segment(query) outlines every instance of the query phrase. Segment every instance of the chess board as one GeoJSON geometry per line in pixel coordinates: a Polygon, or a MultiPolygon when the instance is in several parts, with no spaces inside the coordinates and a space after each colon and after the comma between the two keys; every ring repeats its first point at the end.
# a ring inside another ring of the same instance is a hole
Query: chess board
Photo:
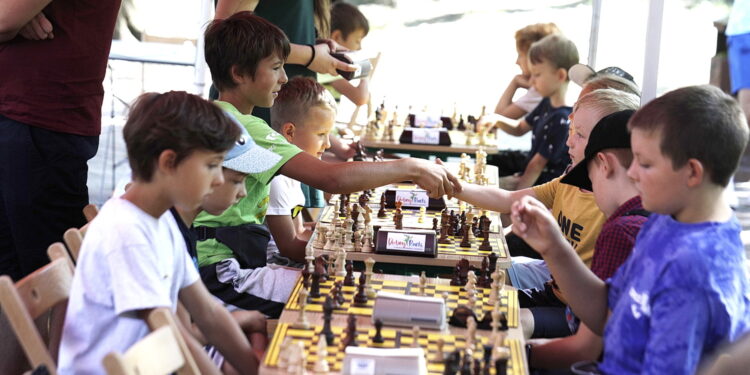
{"type": "MultiPolygon", "coordinates": [[[[279,353],[285,338],[289,338],[293,341],[300,341],[304,343],[304,357],[307,361],[307,369],[312,371],[317,360],[317,346],[323,326],[314,326],[309,329],[296,329],[286,323],[281,323],[277,327],[273,338],[266,353],[264,361],[265,366],[274,367],[278,365],[279,353]]],[[[420,331],[418,339],[419,346],[424,349],[429,375],[443,375],[444,365],[439,357],[437,341],[442,338],[444,342],[443,349],[443,354],[447,354],[456,349],[463,350],[466,344],[466,338],[462,336],[443,333],[435,331],[420,331]]],[[[381,333],[384,339],[384,343],[373,343],[371,338],[376,333],[374,328],[357,327],[357,341],[360,347],[390,348],[411,347],[415,339],[411,330],[407,329],[401,330],[386,328],[382,328],[381,333]]],[[[327,347],[327,358],[331,372],[341,372],[346,349],[341,347],[345,333],[342,326],[332,326],[331,328],[335,336],[334,345],[327,347]]],[[[523,349],[519,340],[506,337],[503,343],[510,351],[506,375],[522,375],[527,373],[523,357],[523,349]]],[[[489,337],[477,335],[475,341],[484,345],[489,343],[489,337]]],[[[474,358],[481,360],[483,353],[479,350],[474,350],[474,358]]],[[[496,375],[494,368],[489,373],[496,375]]]]}
{"type": "MultiPolygon", "coordinates": [[[[460,305],[467,304],[468,300],[467,294],[462,286],[438,285],[428,280],[424,292],[424,296],[441,297],[443,292],[448,292],[448,307],[451,311],[460,305]]],[[[342,286],[345,303],[338,309],[334,310],[334,313],[371,316],[374,303],[374,299],[370,298],[365,306],[354,306],[353,299],[357,291],[357,286],[342,286]]],[[[380,280],[373,278],[371,284],[375,292],[382,290],[388,292],[407,295],[420,295],[419,284],[407,281],[387,280],[380,280]]],[[[500,294],[500,311],[506,314],[509,327],[518,327],[519,313],[517,290],[503,290],[500,294]]],[[[320,291],[321,297],[315,298],[310,298],[305,309],[309,312],[322,312],[325,299],[336,281],[343,281],[343,277],[334,277],[320,283],[320,291]]],[[[476,312],[480,320],[488,310],[489,312],[495,307],[489,304],[489,295],[491,288],[477,288],[475,292],[476,304],[476,312]]],[[[300,310],[299,292],[302,287],[302,279],[300,278],[294,288],[285,308],[289,310],[300,310]]],[[[355,272],[355,280],[358,280],[359,273],[355,272]]]]}
{"type": "MultiPolygon", "coordinates": [[[[433,218],[438,218],[438,231],[440,226],[441,211],[426,211],[422,223],[418,222],[421,215],[418,209],[402,209],[403,219],[402,223],[404,228],[425,229],[433,229],[433,218]]],[[[396,209],[385,209],[387,217],[378,219],[377,214],[379,210],[379,204],[369,204],[372,210],[370,225],[377,225],[383,227],[394,227],[394,223],[393,216],[396,209]]],[[[319,218],[319,222],[328,223],[332,222],[334,215],[335,208],[332,206],[325,206],[322,211],[319,218]]],[[[500,224],[500,218],[498,214],[494,212],[488,212],[488,216],[492,221],[490,225],[490,233],[498,233],[502,231],[500,224]]],[[[338,220],[342,221],[346,218],[340,215],[338,220]]]]}

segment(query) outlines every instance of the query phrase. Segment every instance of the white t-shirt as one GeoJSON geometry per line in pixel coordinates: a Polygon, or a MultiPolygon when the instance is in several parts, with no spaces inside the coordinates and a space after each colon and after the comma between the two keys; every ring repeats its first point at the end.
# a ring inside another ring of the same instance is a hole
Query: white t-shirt
{"type": "MultiPolygon", "coordinates": [[[[290,216],[294,207],[298,206],[304,206],[305,202],[305,198],[301,188],[301,182],[282,175],[278,175],[271,180],[270,187],[269,203],[266,215],[275,215],[290,216]]],[[[267,253],[270,254],[279,252],[278,248],[272,236],[267,248],[267,253]]]]}
{"type": "Polygon", "coordinates": [[[199,280],[199,276],[187,252],[185,242],[171,213],[167,211],[158,220],[143,211],[129,201],[121,198],[111,198],[103,207],[89,228],[83,242],[72,286],[59,355],[59,373],[64,374],[101,374],[105,372],[101,360],[111,351],[124,352],[150,332],[146,322],[137,316],[138,310],[169,306],[175,312],[179,291],[199,280]]]}
{"type": "Polygon", "coordinates": [[[535,89],[534,87],[530,87],[525,94],[513,102],[516,105],[528,113],[537,107],[543,98],[535,89]]]}

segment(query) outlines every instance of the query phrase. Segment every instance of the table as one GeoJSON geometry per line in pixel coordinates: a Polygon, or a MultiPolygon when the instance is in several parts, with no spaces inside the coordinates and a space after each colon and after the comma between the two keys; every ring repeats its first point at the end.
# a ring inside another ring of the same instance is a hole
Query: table
{"type": "Polygon", "coordinates": [[[414,157],[429,159],[430,156],[435,156],[444,159],[448,156],[455,156],[462,153],[473,154],[477,152],[482,147],[488,155],[496,154],[499,152],[498,143],[494,135],[488,135],[486,139],[486,145],[480,146],[476,144],[476,138],[474,139],[475,143],[470,145],[466,145],[466,136],[465,132],[455,130],[449,131],[451,139],[452,145],[448,146],[442,145],[412,144],[403,144],[398,141],[401,132],[401,128],[397,128],[400,130],[394,130],[394,141],[390,141],[364,137],[361,141],[364,146],[373,152],[379,149],[383,149],[388,153],[406,153],[414,157]]]}
{"type": "MultiPolygon", "coordinates": [[[[308,370],[312,369],[316,360],[317,340],[323,324],[323,313],[306,311],[306,315],[311,325],[309,330],[294,329],[293,326],[299,316],[299,310],[294,310],[289,307],[294,303],[294,293],[280,317],[278,325],[259,369],[259,373],[266,375],[285,374],[286,372],[275,366],[284,338],[288,336],[305,344],[305,356],[308,360],[308,370]]],[[[438,338],[444,337],[446,341],[445,352],[450,351],[451,345],[462,347],[467,331],[467,329],[449,326],[447,332],[425,329],[420,330],[419,345],[427,350],[428,370],[430,374],[442,374],[442,366],[437,361],[435,344],[438,338]]],[[[511,354],[508,374],[519,375],[528,374],[524,346],[523,332],[519,319],[517,326],[508,328],[505,344],[509,347],[511,354]]],[[[382,335],[387,339],[383,347],[407,346],[414,340],[410,329],[384,326],[382,335]]],[[[358,338],[359,342],[371,344],[369,338],[375,332],[369,315],[356,315],[358,338]]],[[[337,370],[343,361],[343,352],[337,347],[329,347],[329,364],[332,368],[331,374],[339,374],[337,370]]],[[[394,275],[374,274],[373,280],[398,283],[418,283],[418,278],[394,275]]],[[[331,324],[333,332],[338,335],[342,332],[348,318],[346,314],[333,312],[331,324]]],[[[492,331],[476,330],[477,340],[487,344],[492,331]]],[[[449,280],[445,279],[436,280],[432,279],[427,283],[442,286],[449,285],[449,280]]],[[[514,313],[518,314],[517,299],[516,304],[509,308],[515,309],[514,313]]],[[[515,292],[514,288],[505,285],[506,291],[515,292]]],[[[341,338],[335,340],[340,342],[341,338]]]]}

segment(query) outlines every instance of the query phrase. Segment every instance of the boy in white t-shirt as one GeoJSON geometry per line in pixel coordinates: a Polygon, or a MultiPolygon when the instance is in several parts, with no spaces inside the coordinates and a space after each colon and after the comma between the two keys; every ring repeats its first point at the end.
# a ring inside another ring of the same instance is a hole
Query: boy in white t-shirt
{"type": "MultiPolygon", "coordinates": [[[[225,155],[239,137],[240,130],[219,108],[196,96],[183,92],[171,92],[163,94],[150,93],[142,95],[133,106],[123,131],[134,181],[125,194],[106,203],[90,226],[83,243],[71,290],[59,356],[59,373],[64,374],[103,374],[102,358],[110,351],[123,352],[150,332],[145,319],[154,308],[167,307],[175,311],[178,299],[188,311],[208,342],[217,347],[231,364],[242,373],[253,374],[257,372],[258,360],[245,336],[224,307],[209,294],[198,275],[173,216],[166,212],[173,206],[183,209],[194,209],[200,205],[204,197],[223,182],[221,165],[225,155]]],[[[218,373],[201,347],[182,325],[177,323],[203,374],[218,373]]]]}
{"type": "MultiPolygon", "coordinates": [[[[330,146],[328,135],[334,124],[336,112],[335,100],[323,86],[310,78],[296,76],[281,88],[271,110],[271,127],[282,135],[286,140],[312,156],[320,158],[330,146]]],[[[304,263],[305,247],[312,234],[312,230],[304,226],[300,212],[305,202],[299,181],[279,174],[271,181],[269,206],[266,215],[266,221],[273,237],[268,246],[268,262],[301,267],[304,263]]]]}

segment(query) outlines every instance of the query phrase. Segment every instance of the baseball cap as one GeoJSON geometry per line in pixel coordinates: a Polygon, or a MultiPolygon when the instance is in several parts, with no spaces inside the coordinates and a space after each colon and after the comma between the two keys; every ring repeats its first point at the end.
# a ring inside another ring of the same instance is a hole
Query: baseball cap
{"type": "Polygon", "coordinates": [[[587,81],[595,76],[604,74],[618,76],[634,83],[635,83],[634,78],[629,73],[618,67],[608,67],[598,71],[598,72],[589,66],[584,64],[576,64],[571,67],[568,72],[570,80],[583,87],[586,82],[587,81]]]}
{"type": "Polygon", "coordinates": [[[281,160],[281,156],[257,145],[247,131],[234,116],[228,113],[225,114],[241,129],[241,134],[234,146],[226,155],[222,166],[242,173],[250,174],[263,172],[269,170],[281,160]]]}
{"type": "Polygon", "coordinates": [[[601,119],[594,127],[590,134],[584,154],[584,159],[572,168],[559,182],[578,187],[582,189],[592,191],[592,185],[588,173],[588,164],[594,157],[599,152],[606,149],[627,149],[631,148],[630,139],[627,128],[627,123],[635,111],[633,110],[625,110],[610,114],[601,119]]]}

